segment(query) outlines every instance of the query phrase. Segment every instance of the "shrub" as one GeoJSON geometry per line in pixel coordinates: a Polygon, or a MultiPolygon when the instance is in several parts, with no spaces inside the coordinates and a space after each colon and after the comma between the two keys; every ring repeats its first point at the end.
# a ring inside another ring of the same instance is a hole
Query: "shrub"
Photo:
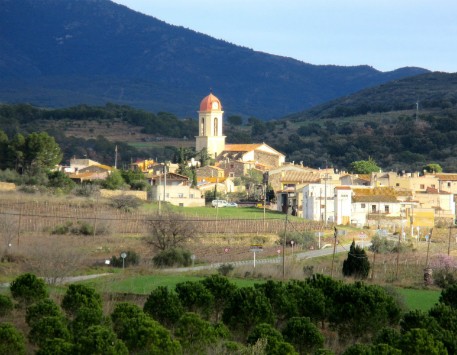
{"type": "Polygon", "coordinates": [[[48,294],[45,283],[42,279],[38,279],[35,275],[28,273],[18,276],[11,284],[10,289],[11,293],[14,299],[18,301],[23,304],[28,305],[33,303],[48,296],[48,294]]]}
{"type": "Polygon", "coordinates": [[[126,267],[139,264],[139,257],[137,253],[133,251],[128,251],[127,250],[125,259],[123,259],[120,255],[119,257],[113,256],[112,257],[110,261],[110,264],[115,267],[121,267],[125,266],[126,267]]]}
{"type": "MultiPolygon", "coordinates": [[[[287,244],[290,245],[290,242],[293,241],[297,247],[300,246],[304,249],[308,249],[313,248],[317,249],[318,245],[317,241],[316,243],[316,238],[313,232],[288,232],[286,236],[287,244]]],[[[279,234],[278,244],[282,244],[284,239],[284,231],[279,234]]]]}
{"type": "Polygon", "coordinates": [[[89,197],[98,195],[100,192],[98,185],[94,184],[85,184],[78,186],[72,190],[72,193],[77,196],[89,197]]]}
{"type": "Polygon", "coordinates": [[[156,267],[165,267],[182,266],[186,267],[191,265],[192,260],[191,259],[191,255],[190,251],[180,248],[171,248],[161,252],[153,257],[153,262],[156,267]]]}
{"type": "Polygon", "coordinates": [[[72,225],[72,222],[66,222],[66,223],[55,226],[53,230],[52,228],[51,234],[55,234],[60,235],[68,234],[72,225]]]}
{"type": "Polygon", "coordinates": [[[94,225],[84,221],[78,221],[76,227],[75,225],[72,229],[71,227],[71,233],[74,234],[79,235],[77,234],[86,235],[93,235],[94,233],[94,225]]]}
{"type": "Polygon", "coordinates": [[[12,325],[8,323],[0,323],[0,354],[26,354],[25,347],[25,339],[21,332],[20,332],[12,325]]]}
{"type": "Polygon", "coordinates": [[[120,196],[115,196],[111,198],[111,205],[115,208],[125,211],[130,211],[136,209],[141,205],[142,201],[138,198],[136,196],[126,195],[118,195],[120,196]]]}
{"type": "Polygon", "coordinates": [[[8,314],[12,311],[13,307],[13,303],[11,299],[8,296],[0,294],[0,316],[4,316],[8,314]]]}
{"type": "Polygon", "coordinates": [[[230,272],[234,270],[234,266],[231,264],[223,264],[219,266],[218,269],[217,268],[219,274],[223,276],[227,276],[230,272]]]}

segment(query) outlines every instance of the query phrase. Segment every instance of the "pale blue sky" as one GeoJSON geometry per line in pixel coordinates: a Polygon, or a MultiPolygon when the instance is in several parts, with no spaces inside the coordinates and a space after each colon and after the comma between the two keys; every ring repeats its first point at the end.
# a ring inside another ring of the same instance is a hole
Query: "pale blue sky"
{"type": "Polygon", "coordinates": [[[457,72],[457,0],[451,0],[212,0],[113,0],[132,9],[155,17],[168,23],[185,27],[236,44],[264,52],[290,57],[312,64],[356,65],[367,64],[383,72],[406,66],[418,66],[434,71],[457,72]]]}

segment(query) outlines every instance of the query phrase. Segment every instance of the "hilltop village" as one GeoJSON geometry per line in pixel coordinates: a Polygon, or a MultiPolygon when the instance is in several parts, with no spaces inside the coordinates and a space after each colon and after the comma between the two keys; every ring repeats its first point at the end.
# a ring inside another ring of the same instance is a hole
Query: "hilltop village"
{"type": "MultiPolygon", "coordinates": [[[[267,208],[291,214],[310,220],[361,227],[380,228],[401,232],[415,238],[424,235],[424,231],[438,223],[446,225],[455,221],[455,195],[457,191],[457,174],[447,173],[415,173],[379,172],[355,175],[329,168],[315,169],[285,161],[285,155],[277,151],[264,142],[240,144],[226,144],[223,129],[223,106],[219,99],[211,93],[202,99],[199,108],[199,134],[195,139],[196,152],[205,151],[213,164],[201,166],[199,161],[188,161],[189,166],[195,167],[197,184],[193,183],[189,177],[178,173],[178,165],[148,160],[132,163],[132,169],[138,169],[144,173],[151,187],[149,194],[145,192],[131,191],[144,200],[167,202],[184,207],[205,205],[205,194],[214,193],[228,200],[233,192],[240,196],[247,189],[255,189],[258,204],[267,208]],[[247,185],[240,183],[240,178],[253,175],[262,176],[261,181],[247,185]]],[[[68,167],[60,167],[74,180],[80,182],[106,178],[113,168],[88,159],[73,158],[68,167]]]]}

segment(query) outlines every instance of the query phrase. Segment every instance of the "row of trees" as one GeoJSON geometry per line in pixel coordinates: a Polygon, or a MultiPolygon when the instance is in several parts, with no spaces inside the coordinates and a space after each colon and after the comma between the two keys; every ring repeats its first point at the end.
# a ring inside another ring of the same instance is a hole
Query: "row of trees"
{"type": "Polygon", "coordinates": [[[24,354],[26,347],[37,349],[37,354],[90,354],[165,353],[169,354],[224,353],[253,353],[254,348],[261,349],[267,354],[284,354],[309,353],[330,354],[334,353],[324,345],[334,344],[333,350],[345,348],[344,354],[438,354],[457,353],[457,286],[452,286],[442,291],[439,303],[428,312],[414,311],[404,312],[394,295],[379,286],[370,286],[360,282],[345,284],[317,274],[305,281],[276,282],[271,280],[251,287],[237,287],[223,276],[213,275],[200,280],[178,283],[173,290],[161,286],[153,290],[142,307],[126,302],[117,303],[108,315],[103,314],[101,296],[92,289],[83,285],[73,284],[68,287],[60,305],[49,298],[44,282],[31,274],[23,274],[11,283],[10,291],[17,308],[8,296],[0,295],[0,316],[4,319],[0,326],[0,353],[24,354]],[[13,320],[21,325],[20,315],[24,316],[27,325],[22,332],[5,320],[13,320]],[[330,338],[337,339],[338,347],[330,338]]]}

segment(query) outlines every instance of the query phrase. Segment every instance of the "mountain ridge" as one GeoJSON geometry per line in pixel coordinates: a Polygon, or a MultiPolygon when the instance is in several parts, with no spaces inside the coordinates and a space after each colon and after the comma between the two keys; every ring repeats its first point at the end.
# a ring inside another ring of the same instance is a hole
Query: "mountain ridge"
{"type": "Polygon", "coordinates": [[[195,31],[172,25],[106,0],[0,0],[0,74],[3,79],[0,83],[0,101],[11,103],[23,102],[52,107],[63,107],[83,103],[92,104],[119,103],[153,111],[165,111],[193,117],[200,101],[212,88],[230,113],[266,119],[283,116],[365,88],[396,79],[428,72],[424,69],[407,67],[384,73],[369,66],[344,67],[333,65],[317,66],[288,57],[273,55],[232,44],[195,31]]]}

